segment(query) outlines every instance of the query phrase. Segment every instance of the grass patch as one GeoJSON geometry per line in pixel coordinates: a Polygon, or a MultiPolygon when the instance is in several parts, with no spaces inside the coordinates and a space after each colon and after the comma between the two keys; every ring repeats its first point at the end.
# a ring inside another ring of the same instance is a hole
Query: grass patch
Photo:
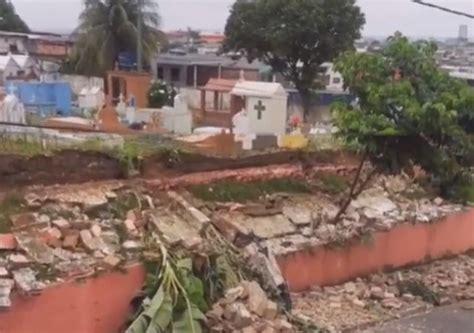
{"type": "Polygon", "coordinates": [[[326,174],[321,174],[317,176],[318,186],[322,191],[331,194],[338,194],[343,192],[349,187],[349,183],[344,177],[337,174],[325,173],[326,174]]]}
{"type": "Polygon", "coordinates": [[[48,152],[39,142],[33,141],[33,142],[18,138],[14,139],[8,139],[0,138],[0,154],[12,154],[26,156],[32,156],[46,153],[48,152]]]}
{"type": "Polygon", "coordinates": [[[274,179],[270,180],[264,180],[248,183],[233,181],[223,181],[211,184],[206,184],[194,185],[189,188],[189,191],[198,198],[207,201],[230,202],[245,202],[259,199],[261,197],[274,193],[310,193],[310,188],[306,182],[306,181],[299,179],[274,179]]]}
{"type": "Polygon", "coordinates": [[[12,226],[10,218],[11,215],[14,215],[24,211],[24,207],[25,201],[18,195],[13,193],[7,195],[0,203],[0,233],[6,233],[10,232],[12,226]]]}

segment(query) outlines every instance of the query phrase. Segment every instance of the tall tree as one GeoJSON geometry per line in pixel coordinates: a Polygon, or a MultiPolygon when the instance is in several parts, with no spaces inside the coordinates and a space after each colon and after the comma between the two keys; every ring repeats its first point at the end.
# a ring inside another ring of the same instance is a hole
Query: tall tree
{"type": "Polygon", "coordinates": [[[354,41],[361,37],[361,29],[365,22],[365,18],[359,7],[355,4],[356,0],[256,0],[252,1],[244,0],[237,0],[233,6],[225,30],[226,38],[223,50],[243,52],[251,60],[256,58],[260,59],[272,67],[274,71],[281,73],[286,79],[292,82],[302,97],[305,113],[308,113],[312,90],[315,86],[321,64],[332,60],[342,52],[353,47],[354,41]]]}
{"type": "MultiPolygon", "coordinates": [[[[371,161],[378,171],[399,172],[407,166],[420,165],[431,175],[433,184],[439,186],[442,195],[465,201],[474,201],[474,181],[469,168],[474,164],[474,90],[463,81],[453,78],[437,67],[434,57],[437,45],[424,41],[412,43],[405,37],[398,33],[390,38],[380,53],[361,53],[349,52],[340,57],[336,63],[336,69],[340,72],[349,91],[357,97],[357,104],[349,104],[339,103],[334,106],[334,121],[339,130],[339,135],[349,143],[359,145],[364,152],[361,168],[366,159],[371,161]]],[[[346,208],[355,195],[361,191],[356,188],[360,172],[357,173],[348,199],[342,208],[346,208]]]]}
{"type": "Polygon", "coordinates": [[[13,5],[10,1],[4,0],[0,0],[0,30],[2,31],[17,32],[26,33],[30,32],[30,30],[26,23],[22,20],[20,16],[17,14],[13,5]]]}
{"type": "Polygon", "coordinates": [[[160,40],[162,35],[158,29],[160,21],[157,5],[154,0],[85,0],[85,8],[80,16],[80,26],[76,29],[77,39],[73,61],[78,72],[89,75],[103,75],[108,70],[112,69],[121,52],[135,52],[137,48],[137,43],[140,38],[142,45],[142,60],[145,64],[150,63],[152,57],[158,49],[160,40]],[[139,21],[141,21],[141,34],[139,30],[139,21]]]}

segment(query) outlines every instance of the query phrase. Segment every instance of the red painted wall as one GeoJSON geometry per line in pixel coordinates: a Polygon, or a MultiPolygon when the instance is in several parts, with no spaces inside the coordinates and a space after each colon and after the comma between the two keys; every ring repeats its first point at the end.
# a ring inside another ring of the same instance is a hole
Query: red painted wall
{"type": "Polygon", "coordinates": [[[446,256],[463,253],[474,248],[474,208],[468,211],[450,216],[438,222],[430,224],[406,224],[400,225],[387,232],[376,232],[370,244],[358,244],[338,249],[321,246],[306,250],[293,253],[277,258],[280,268],[292,291],[300,291],[308,289],[312,285],[324,286],[337,284],[387,268],[397,268],[421,262],[427,259],[438,259],[446,256]]]}
{"type": "MultiPolygon", "coordinates": [[[[366,245],[360,244],[338,249],[319,247],[294,253],[277,259],[284,276],[288,280],[291,291],[302,291],[313,285],[329,285],[343,282],[355,277],[365,275],[387,267],[395,268],[420,262],[427,258],[436,259],[447,255],[462,253],[474,248],[474,208],[466,212],[448,217],[434,224],[400,225],[388,232],[375,233],[372,243],[366,245]]],[[[15,295],[12,300],[13,304],[11,308],[0,311],[0,333],[118,333],[129,314],[129,302],[140,289],[144,280],[144,270],[142,266],[136,265],[129,268],[127,273],[107,273],[101,276],[81,282],[70,282],[46,289],[41,295],[26,297],[15,295]]]]}
{"type": "Polygon", "coordinates": [[[46,289],[41,295],[25,297],[17,295],[13,296],[11,308],[0,311],[0,333],[118,333],[121,327],[128,317],[130,311],[129,304],[131,300],[141,288],[144,278],[144,271],[141,265],[136,265],[129,268],[127,273],[107,273],[101,276],[81,282],[70,282],[46,289]]]}

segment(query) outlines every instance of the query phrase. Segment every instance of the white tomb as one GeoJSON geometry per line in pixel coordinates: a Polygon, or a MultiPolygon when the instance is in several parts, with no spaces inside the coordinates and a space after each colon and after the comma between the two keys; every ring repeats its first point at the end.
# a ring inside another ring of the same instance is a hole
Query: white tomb
{"type": "Polygon", "coordinates": [[[100,87],[96,86],[97,87],[86,87],[81,89],[80,93],[78,97],[79,109],[86,110],[93,109],[97,110],[101,109],[105,101],[105,97],[103,92],[100,87]]]}
{"type": "Polygon", "coordinates": [[[192,133],[192,126],[193,122],[192,117],[192,113],[188,106],[186,99],[181,94],[177,94],[174,99],[174,107],[163,107],[161,111],[161,126],[167,130],[175,134],[182,135],[188,135],[192,133]]]}
{"type": "Polygon", "coordinates": [[[135,107],[127,107],[125,103],[123,103],[122,98],[116,109],[122,121],[130,124],[135,123],[153,123],[157,118],[159,126],[174,134],[181,135],[188,135],[192,133],[193,118],[192,113],[188,106],[187,102],[181,93],[174,97],[174,107],[165,106],[161,109],[147,108],[136,109],[135,107]]]}
{"type": "Polygon", "coordinates": [[[282,135],[286,133],[287,117],[287,104],[288,96],[285,90],[281,84],[277,83],[250,81],[241,80],[235,86],[231,92],[232,95],[239,96],[245,100],[244,109],[233,117],[233,125],[235,134],[267,134],[282,135]]]}
{"type": "MultiPolygon", "coordinates": [[[[15,123],[22,124],[26,124],[25,111],[23,104],[19,100],[15,94],[11,90],[4,100],[0,102],[0,121],[3,122],[15,123]]],[[[13,88],[9,89],[13,90],[13,88]]]]}

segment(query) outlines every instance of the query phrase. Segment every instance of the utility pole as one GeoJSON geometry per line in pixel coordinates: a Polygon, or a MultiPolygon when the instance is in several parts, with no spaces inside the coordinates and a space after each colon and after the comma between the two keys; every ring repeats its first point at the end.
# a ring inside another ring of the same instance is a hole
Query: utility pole
{"type": "Polygon", "coordinates": [[[137,70],[138,72],[142,72],[143,70],[142,57],[143,52],[142,37],[143,24],[140,13],[138,13],[137,32],[138,30],[137,43],[137,70]]]}

